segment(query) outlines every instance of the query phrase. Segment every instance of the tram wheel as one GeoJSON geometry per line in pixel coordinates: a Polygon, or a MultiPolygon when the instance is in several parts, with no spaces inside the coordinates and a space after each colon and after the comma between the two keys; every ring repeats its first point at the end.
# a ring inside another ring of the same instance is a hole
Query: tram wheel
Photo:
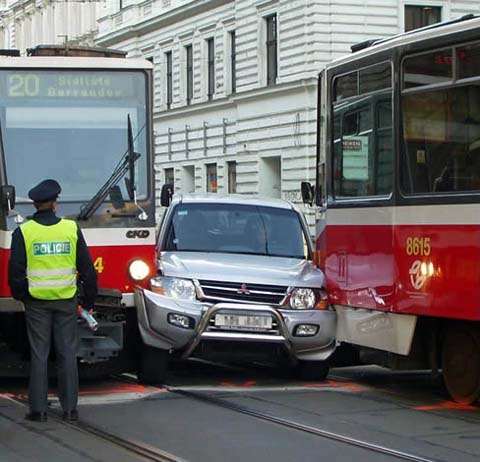
{"type": "Polygon", "coordinates": [[[157,385],[163,383],[168,368],[169,356],[168,351],[144,345],[143,346],[140,361],[138,374],[138,378],[141,383],[149,385],[157,385]]]}
{"type": "Polygon", "coordinates": [[[448,329],[445,336],[442,352],[443,376],[445,385],[452,399],[458,402],[468,404],[474,403],[480,396],[480,327],[463,324],[458,324],[448,329]]]}

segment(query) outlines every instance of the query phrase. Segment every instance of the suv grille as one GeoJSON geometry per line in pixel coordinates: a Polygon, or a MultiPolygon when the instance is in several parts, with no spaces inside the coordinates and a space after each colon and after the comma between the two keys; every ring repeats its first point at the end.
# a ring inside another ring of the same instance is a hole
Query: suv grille
{"type": "Polygon", "coordinates": [[[256,284],[246,284],[234,282],[230,282],[203,280],[198,280],[199,283],[206,299],[212,300],[246,302],[261,304],[275,305],[279,305],[286,296],[288,290],[288,286],[283,286],[256,284]]]}

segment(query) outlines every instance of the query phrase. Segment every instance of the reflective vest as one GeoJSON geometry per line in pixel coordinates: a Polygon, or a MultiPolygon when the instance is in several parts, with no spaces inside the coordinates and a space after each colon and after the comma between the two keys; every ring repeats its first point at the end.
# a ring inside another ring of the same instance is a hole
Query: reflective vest
{"type": "Polygon", "coordinates": [[[30,296],[34,298],[44,300],[55,300],[70,299],[74,297],[77,291],[76,249],[78,236],[76,222],[62,218],[59,223],[50,226],[42,225],[33,220],[28,221],[20,226],[24,239],[26,251],[27,263],[26,271],[30,296]]]}

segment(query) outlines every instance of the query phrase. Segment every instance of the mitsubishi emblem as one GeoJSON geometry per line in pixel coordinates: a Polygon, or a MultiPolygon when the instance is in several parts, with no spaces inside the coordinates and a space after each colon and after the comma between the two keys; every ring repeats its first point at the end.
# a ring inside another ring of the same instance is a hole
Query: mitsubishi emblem
{"type": "Polygon", "coordinates": [[[246,284],[244,283],[242,283],[240,288],[237,291],[238,294],[249,295],[250,293],[250,291],[248,289],[246,284]]]}

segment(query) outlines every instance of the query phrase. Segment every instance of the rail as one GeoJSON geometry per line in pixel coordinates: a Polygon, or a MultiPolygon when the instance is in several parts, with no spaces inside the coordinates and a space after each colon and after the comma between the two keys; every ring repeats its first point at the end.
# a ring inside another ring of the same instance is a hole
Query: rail
{"type": "Polygon", "coordinates": [[[351,437],[319,428],[309,426],[296,422],[247,408],[207,394],[193,391],[167,387],[167,391],[195,400],[200,401],[239,413],[243,414],[288,428],[346,444],[370,451],[394,457],[398,459],[414,462],[440,462],[439,460],[426,458],[421,456],[389,448],[376,444],[364,441],[351,437]]]}
{"type": "MultiPolygon", "coordinates": [[[[86,422],[80,419],[75,422],[64,421],[59,412],[49,410],[47,415],[65,426],[86,434],[93,436],[102,441],[111,444],[112,446],[119,447],[136,456],[139,456],[147,461],[156,462],[186,462],[185,460],[160,449],[144,443],[121,437],[105,430],[95,425],[86,422]]],[[[9,399],[27,408],[27,402],[23,399],[17,396],[10,396],[9,399]]]]}
{"type": "MultiPolygon", "coordinates": [[[[228,401],[224,399],[215,397],[209,394],[196,391],[187,390],[166,385],[162,390],[166,390],[171,393],[195,400],[203,402],[235,412],[250,416],[263,421],[273,423],[293,430],[302,432],[317,436],[360,448],[368,451],[393,457],[402,460],[413,462],[444,462],[443,460],[426,458],[422,456],[390,448],[374,443],[369,442],[338,433],[319,428],[306,425],[300,423],[248,408],[228,401]]],[[[128,383],[132,383],[136,381],[128,376],[123,375],[121,376],[116,376],[117,379],[128,383]]]]}

